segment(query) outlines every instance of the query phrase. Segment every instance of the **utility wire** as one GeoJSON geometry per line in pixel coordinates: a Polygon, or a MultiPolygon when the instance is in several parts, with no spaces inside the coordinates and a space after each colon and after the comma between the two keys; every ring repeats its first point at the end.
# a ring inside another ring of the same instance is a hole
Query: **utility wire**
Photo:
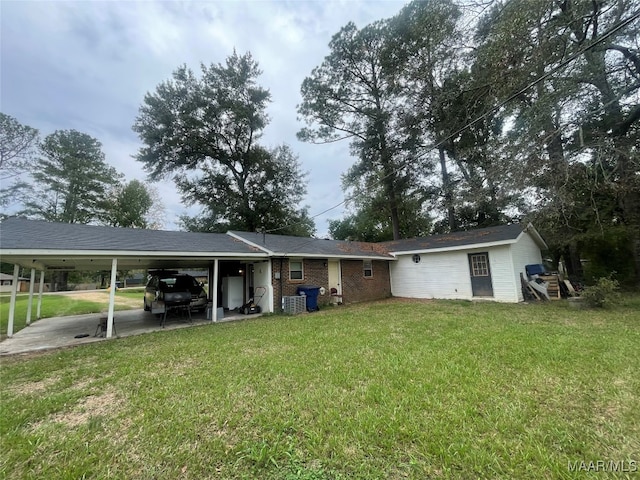
{"type": "MultiPolygon", "coordinates": [[[[539,83],[545,80],[569,64],[588,51],[604,41],[639,18],[640,18],[640,10],[635,12],[628,18],[620,22],[596,40],[568,57],[555,67],[548,72],[540,76],[476,118],[443,139],[427,148],[418,158],[421,158],[444,144],[448,141],[485,119],[539,83]]],[[[320,212],[309,217],[309,219],[313,219],[337,208],[356,198],[359,194],[355,194],[346,197],[340,202],[320,212]]],[[[409,161],[405,161],[398,167],[383,177],[377,180],[378,186],[383,181],[396,174],[405,167],[409,165],[409,161]]],[[[302,224],[304,222],[296,222],[264,231],[267,233],[271,233],[279,231],[289,227],[302,224]]]]}

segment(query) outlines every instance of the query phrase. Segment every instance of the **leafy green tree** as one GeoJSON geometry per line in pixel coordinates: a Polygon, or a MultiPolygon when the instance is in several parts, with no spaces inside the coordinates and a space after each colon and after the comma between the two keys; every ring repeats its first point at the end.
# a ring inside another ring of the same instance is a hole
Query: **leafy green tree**
{"type": "Polygon", "coordinates": [[[389,224],[392,238],[397,239],[411,234],[402,230],[401,211],[407,208],[411,198],[419,194],[421,173],[430,167],[414,154],[420,131],[405,122],[402,91],[398,89],[398,73],[393,62],[389,41],[389,26],[387,21],[378,21],[359,30],[353,23],[349,23],[334,35],[329,45],[330,52],[319,66],[314,69],[301,86],[302,102],[298,107],[298,112],[308,125],[297,134],[301,140],[313,142],[332,142],[349,138],[356,162],[343,178],[343,184],[352,192],[351,196],[363,194],[376,199],[385,212],[383,221],[389,224]]]}
{"type": "Polygon", "coordinates": [[[117,184],[120,176],[115,169],[107,164],[99,141],[86,134],[73,130],[59,130],[46,137],[40,146],[41,157],[34,165],[31,174],[33,181],[33,190],[24,200],[24,214],[49,221],[55,221],[69,223],[90,223],[98,221],[104,214],[109,189],[117,184]]]}
{"type": "Polygon", "coordinates": [[[28,184],[20,176],[28,171],[28,167],[33,157],[38,140],[38,130],[22,124],[12,117],[0,112],[0,207],[7,207],[28,184]]]}
{"type": "Polygon", "coordinates": [[[154,189],[137,180],[133,180],[119,184],[112,188],[107,195],[104,216],[102,220],[105,224],[116,227],[137,228],[146,228],[159,229],[162,224],[157,222],[162,216],[164,208],[154,189]]]}
{"type": "Polygon", "coordinates": [[[450,0],[431,1],[415,0],[406,5],[401,11],[390,20],[390,30],[391,68],[397,72],[397,88],[402,91],[404,123],[420,134],[419,151],[421,155],[429,155],[435,161],[435,152],[440,165],[442,206],[447,216],[448,230],[456,228],[455,207],[455,179],[450,171],[444,141],[449,132],[440,125],[442,108],[440,97],[448,93],[442,88],[445,81],[451,73],[456,71],[462,61],[461,50],[462,33],[457,23],[461,16],[460,8],[450,0]]]}
{"type": "Polygon", "coordinates": [[[234,52],[224,64],[202,65],[200,78],[185,66],[175,71],[171,80],[160,83],[155,92],[146,94],[133,128],[139,135],[144,145],[137,156],[152,180],[169,177],[173,178],[186,203],[202,206],[202,213],[194,218],[183,218],[183,225],[190,229],[217,231],[232,229],[254,231],[261,228],[276,229],[282,233],[288,232],[287,225],[306,234],[313,233],[313,224],[304,210],[298,207],[306,193],[305,173],[301,172],[298,160],[287,146],[268,149],[258,143],[264,129],[268,123],[266,109],[270,101],[270,93],[256,83],[261,72],[249,53],[241,56],[234,52]]]}
{"type": "Polygon", "coordinates": [[[263,228],[282,234],[308,236],[314,232],[314,224],[308,215],[306,207],[298,208],[306,191],[304,183],[307,174],[301,173],[301,167],[297,157],[286,144],[270,150],[257,146],[253,152],[259,156],[252,172],[247,174],[242,189],[229,185],[229,178],[227,173],[219,169],[211,169],[203,173],[197,183],[190,180],[176,179],[177,183],[185,199],[191,203],[200,203],[206,205],[203,213],[192,219],[183,216],[182,223],[188,230],[222,232],[229,230],[245,230],[252,231],[263,228]]]}
{"type": "Polygon", "coordinates": [[[536,199],[531,213],[544,228],[543,233],[550,239],[556,255],[572,256],[568,262],[579,274],[580,260],[587,252],[597,251],[587,243],[602,244],[597,237],[628,238],[627,252],[634,260],[636,281],[640,283],[640,191],[638,155],[640,108],[637,100],[640,87],[640,59],[637,48],[637,34],[640,24],[640,15],[633,8],[634,2],[623,0],[619,2],[529,2],[522,0],[500,2],[481,24],[476,63],[484,66],[487,82],[498,95],[539,79],[503,109],[513,127],[505,139],[514,161],[521,165],[523,189],[536,199]],[[626,236],[620,236],[620,227],[626,230],[626,236]]]}

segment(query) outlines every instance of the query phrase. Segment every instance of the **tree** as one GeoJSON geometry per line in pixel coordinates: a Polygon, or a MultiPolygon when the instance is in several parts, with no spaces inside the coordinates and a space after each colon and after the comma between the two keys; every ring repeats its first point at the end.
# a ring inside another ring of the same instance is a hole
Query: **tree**
{"type": "Polygon", "coordinates": [[[234,52],[224,64],[201,65],[201,77],[197,76],[184,65],[174,72],[172,79],[159,85],[154,93],[147,93],[133,127],[144,144],[137,156],[152,181],[172,176],[186,203],[202,206],[202,214],[194,218],[183,218],[183,226],[210,231],[276,229],[281,233],[289,232],[285,226],[295,224],[304,234],[312,234],[313,225],[304,209],[297,208],[306,193],[305,174],[301,172],[298,160],[287,146],[269,149],[257,144],[268,121],[266,111],[271,94],[256,82],[261,72],[249,53],[241,56],[234,52]]]}
{"type": "Polygon", "coordinates": [[[637,99],[640,88],[640,58],[636,43],[640,14],[632,9],[634,2],[623,0],[616,2],[532,2],[513,0],[500,3],[481,23],[477,63],[485,66],[487,82],[499,94],[536,80],[528,90],[522,91],[504,110],[513,126],[506,139],[514,160],[524,166],[523,185],[539,199],[533,205],[533,212],[558,257],[563,255],[579,274],[580,259],[588,251],[599,250],[588,244],[603,245],[602,240],[611,237],[628,239],[626,255],[634,259],[636,282],[640,282],[640,190],[638,156],[640,109],[637,99]]]}
{"type": "Polygon", "coordinates": [[[119,175],[114,168],[106,164],[100,142],[88,135],[74,130],[59,130],[46,137],[40,146],[40,152],[42,156],[33,168],[33,191],[25,198],[23,214],[49,221],[55,221],[69,223],[93,223],[104,215],[108,190],[118,183],[119,175]]]}
{"type": "Polygon", "coordinates": [[[419,133],[421,155],[430,155],[431,151],[437,151],[441,174],[441,195],[447,216],[448,230],[454,230],[456,226],[454,198],[454,182],[447,164],[445,139],[449,132],[442,126],[442,111],[440,97],[449,93],[442,87],[445,81],[459,66],[462,62],[460,43],[461,35],[457,23],[461,16],[461,10],[450,0],[431,1],[415,0],[408,4],[395,16],[390,20],[391,61],[393,70],[398,72],[398,87],[402,90],[406,105],[404,113],[406,123],[419,133]]]}
{"type": "Polygon", "coordinates": [[[162,225],[162,219],[164,208],[156,190],[138,180],[131,180],[117,185],[111,188],[107,195],[104,215],[102,219],[103,223],[115,227],[160,229],[162,225]]]}
{"type": "Polygon", "coordinates": [[[314,232],[314,225],[307,212],[307,208],[297,208],[307,190],[303,182],[307,175],[300,172],[300,165],[297,157],[286,144],[270,150],[258,146],[253,150],[259,157],[258,162],[247,175],[242,188],[233,188],[229,183],[229,175],[219,169],[211,169],[203,173],[197,182],[181,179],[176,180],[184,198],[192,203],[200,203],[205,205],[204,213],[192,219],[182,217],[183,225],[189,230],[219,232],[230,230],[243,230],[254,231],[262,228],[284,234],[307,236],[314,232]]]}
{"type": "Polygon", "coordinates": [[[308,125],[297,134],[301,140],[315,142],[332,142],[349,138],[352,151],[358,160],[343,178],[343,183],[356,194],[360,191],[381,201],[393,239],[409,236],[410,232],[402,231],[400,211],[407,207],[409,198],[419,195],[421,173],[430,167],[415,154],[415,148],[420,132],[405,121],[402,92],[397,89],[397,72],[391,60],[388,40],[389,34],[388,21],[378,21],[359,30],[353,23],[346,24],[332,39],[329,45],[330,53],[301,85],[302,102],[298,107],[298,112],[308,125]]]}
{"type": "Polygon", "coordinates": [[[38,130],[21,124],[14,118],[0,112],[0,207],[6,207],[12,199],[17,197],[20,192],[27,184],[19,177],[28,170],[27,167],[33,156],[38,140],[38,130]]]}

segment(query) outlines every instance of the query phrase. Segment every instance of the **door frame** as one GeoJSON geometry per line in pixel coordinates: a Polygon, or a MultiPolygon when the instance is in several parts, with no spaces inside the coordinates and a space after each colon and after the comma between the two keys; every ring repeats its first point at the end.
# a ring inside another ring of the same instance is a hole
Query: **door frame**
{"type": "Polygon", "coordinates": [[[338,295],[342,295],[341,272],[341,264],[340,260],[328,260],[327,268],[328,282],[329,292],[331,288],[336,288],[338,295]]]}
{"type": "Polygon", "coordinates": [[[494,292],[491,272],[489,251],[485,252],[478,252],[468,253],[469,276],[471,285],[472,297],[494,298],[494,292]],[[482,257],[484,257],[483,261],[478,261],[482,257]],[[473,257],[480,257],[477,259],[473,257]]]}

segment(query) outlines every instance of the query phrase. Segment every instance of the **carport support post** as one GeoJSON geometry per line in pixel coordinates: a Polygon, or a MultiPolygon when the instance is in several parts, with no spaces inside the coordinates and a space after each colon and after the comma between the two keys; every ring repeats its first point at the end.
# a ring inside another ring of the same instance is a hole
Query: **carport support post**
{"type": "Polygon", "coordinates": [[[26,322],[26,326],[30,325],[31,321],[32,307],[35,280],[35,276],[36,270],[32,267],[30,277],[29,296],[27,309],[26,322]]]}
{"type": "Polygon", "coordinates": [[[8,318],[7,333],[7,337],[12,337],[13,335],[14,324],[15,310],[17,294],[18,284],[19,270],[20,266],[18,264],[14,264],[14,268],[12,284],[11,293],[9,312],[8,318]]]}
{"type": "Polygon", "coordinates": [[[217,318],[218,290],[218,280],[219,260],[215,258],[214,263],[212,283],[213,287],[212,296],[212,322],[217,322],[217,318]]]}
{"type": "Polygon", "coordinates": [[[45,272],[43,269],[40,273],[39,295],[38,300],[36,312],[36,318],[39,319],[41,318],[41,311],[42,299],[44,288],[45,272]]]}
{"type": "Polygon", "coordinates": [[[117,265],[117,258],[113,258],[112,260],[111,279],[110,284],[109,307],[108,312],[107,327],[106,338],[112,338],[113,328],[114,309],[115,301],[116,283],[117,265]]]}

